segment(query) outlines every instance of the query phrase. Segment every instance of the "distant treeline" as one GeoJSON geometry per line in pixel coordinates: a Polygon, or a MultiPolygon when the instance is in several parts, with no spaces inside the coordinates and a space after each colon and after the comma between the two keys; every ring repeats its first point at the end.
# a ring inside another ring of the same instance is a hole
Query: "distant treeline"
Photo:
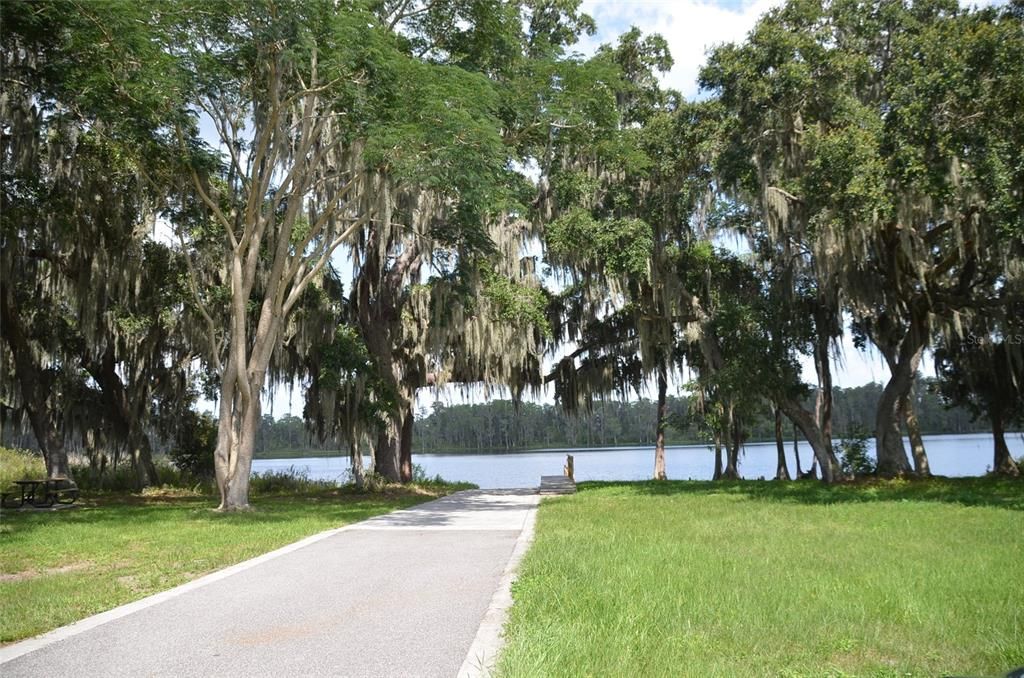
{"type": "MultiPolygon", "coordinates": [[[[635,402],[608,401],[596,404],[591,414],[576,417],[565,414],[557,405],[520,404],[518,410],[511,401],[494,401],[488,404],[447,406],[437,404],[429,415],[418,420],[415,425],[414,450],[419,451],[484,451],[547,447],[607,446],[654,443],[656,410],[654,401],[643,399],[635,402]]],[[[858,387],[834,389],[834,434],[840,438],[856,430],[873,431],[877,403],[883,389],[881,384],[873,383],[858,387]]],[[[972,422],[970,413],[962,408],[947,409],[939,398],[929,390],[930,380],[923,378],[915,395],[915,404],[923,434],[986,432],[990,430],[986,420],[972,422]]],[[[705,442],[698,430],[691,426],[687,415],[688,399],[669,397],[668,443],[705,442]]],[[[774,419],[767,405],[759,417],[743,424],[749,440],[768,440],[774,438],[774,419]]],[[[787,421],[786,436],[794,435],[787,421]]]]}
{"type": "MultiPolygon", "coordinates": [[[[448,451],[468,453],[532,448],[653,444],[655,429],[655,404],[647,399],[631,402],[608,401],[596,404],[591,414],[570,417],[559,406],[522,403],[517,408],[511,401],[499,400],[477,405],[445,405],[437,402],[429,413],[423,410],[415,423],[414,448],[416,452],[448,451]]],[[[312,440],[300,417],[287,416],[276,420],[267,414],[263,419],[256,445],[256,457],[268,458],[312,456],[339,448],[337,444],[318,445],[312,440]]],[[[988,422],[983,419],[972,423],[970,412],[962,408],[947,408],[930,388],[931,380],[922,378],[914,395],[916,411],[924,434],[988,432],[988,422]]],[[[836,438],[841,438],[858,429],[873,431],[875,409],[883,387],[874,383],[858,387],[834,389],[834,429],[836,438]]],[[[705,442],[699,431],[689,424],[686,398],[669,398],[668,443],[705,442]]],[[[774,436],[772,414],[767,406],[758,418],[743,424],[749,440],[768,440],[774,436]]],[[[786,437],[793,436],[792,427],[787,422],[786,437]]]]}

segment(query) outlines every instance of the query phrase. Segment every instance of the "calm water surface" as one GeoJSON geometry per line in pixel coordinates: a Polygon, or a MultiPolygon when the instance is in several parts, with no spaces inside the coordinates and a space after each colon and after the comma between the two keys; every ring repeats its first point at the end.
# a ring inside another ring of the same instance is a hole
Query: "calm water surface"
{"type": "MultiPolygon", "coordinates": [[[[556,475],[562,472],[566,454],[574,454],[576,480],[649,480],[653,471],[653,446],[632,446],[599,449],[585,448],[529,451],[499,454],[414,454],[414,461],[432,477],[439,474],[446,479],[472,482],[483,488],[536,487],[541,475],[556,475]]],[[[990,434],[924,436],[924,440],[933,474],[949,476],[982,476],[992,464],[993,442],[990,434]]],[[[713,452],[706,446],[689,445],[666,447],[666,462],[669,479],[711,479],[714,466],[713,452]]],[[[295,469],[318,479],[343,479],[349,466],[347,457],[254,460],[252,469],[257,472],[295,469]]],[[[753,443],[746,445],[740,459],[740,473],[745,478],[774,477],[776,454],[775,443],[753,443]]],[[[1007,434],[1007,442],[1014,459],[1024,455],[1024,439],[1020,433],[1007,434]]],[[[813,456],[809,445],[800,444],[801,464],[806,470],[813,456]]],[[[786,447],[787,460],[791,474],[796,470],[791,440],[786,447]]],[[[873,440],[868,449],[873,455],[873,440]]]]}

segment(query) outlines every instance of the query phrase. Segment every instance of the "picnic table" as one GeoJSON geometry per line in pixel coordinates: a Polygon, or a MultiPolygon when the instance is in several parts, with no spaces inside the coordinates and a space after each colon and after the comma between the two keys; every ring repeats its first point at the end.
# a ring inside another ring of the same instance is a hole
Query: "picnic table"
{"type": "Polygon", "coordinates": [[[39,508],[51,507],[55,503],[65,505],[73,504],[79,495],[78,487],[72,480],[64,478],[57,479],[27,480],[14,481],[18,491],[6,492],[0,496],[0,503],[5,508],[21,508],[27,504],[39,508]]]}

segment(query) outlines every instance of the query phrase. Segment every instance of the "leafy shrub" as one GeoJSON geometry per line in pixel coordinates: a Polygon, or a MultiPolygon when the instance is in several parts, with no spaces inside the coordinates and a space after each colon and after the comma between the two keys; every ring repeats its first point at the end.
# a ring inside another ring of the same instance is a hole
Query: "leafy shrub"
{"type": "Polygon", "coordinates": [[[433,478],[428,476],[425,469],[420,464],[413,464],[412,483],[425,488],[455,487],[459,489],[476,489],[477,486],[469,483],[449,481],[444,479],[440,474],[436,474],[433,478]]]}
{"type": "MultiPolygon", "coordinates": [[[[115,467],[109,465],[102,467],[71,462],[71,471],[77,485],[82,491],[100,491],[133,492],[138,489],[138,475],[130,460],[124,460],[115,467]]],[[[192,487],[197,483],[189,473],[178,468],[165,459],[155,459],[154,464],[158,475],[157,487],[192,487]]]]}
{"type": "MultiPolygon", "coordinates": [[[[427,475],[424,467],[419,464],[412,464],[412,482],[415,483],[430,482],[431,480],[427,475]]],[[[435,481],[441,480],[439,473],[434,480],[435,481]]]]}
{"type": "Polygon", "coordinates": [[[337,483],[330,480],[319,480],[310,478],[306,471],[291,466],[287,469],[280,471],[269,471],[252,474],[250,481],[250,492],[255,495],[301,493],[314,491],[329,490],[337,488],[337,483]]]}
{"type": "MultiPolygon", "coordinates": [[[[420,464],[413,464],[412,485],[424,490],[437,491],[453,491],[467,489],[479,489],[476,485],[470,483],[445,481],[439,474],[432,478],[428,476],[425,469],[420,464]]],[[[372,470],[367,470],[364,474],[362,487],[357,484],[350,469],[343,475],[342,484],[347,491],[354,492],[379,493],[399,485],[389,481],[382,475],[372,470]]]]}
{"type": "Polygon", "coordinates": [[[361,486],[350,468],[342,476],[341,484],[347,488],[359,492],[368,492],[373,493],[382,491],[389,485],[389,481],[382,475],[373,470],[368,470],[364,471],[361,486]]]}
{"type": "Polygon", "coordinates": [[[214,477],[214,452],[216,447],[218,431],[216,422],[210,414],[189,411],[184,417],[174,437],[174,443],[168,455],[176,467],[197,479],[207,479],[214,477]]]}
{"type": "Polygon", "coordinates": [[[845,474],[856,477],[866,476],[875,474],[877,466],[875,461],[868,453],[868,442],[871,436],[867,430],[859,426],[853,426],[839,444],[837,452],[840,459],[841,466],[845,474]]]}

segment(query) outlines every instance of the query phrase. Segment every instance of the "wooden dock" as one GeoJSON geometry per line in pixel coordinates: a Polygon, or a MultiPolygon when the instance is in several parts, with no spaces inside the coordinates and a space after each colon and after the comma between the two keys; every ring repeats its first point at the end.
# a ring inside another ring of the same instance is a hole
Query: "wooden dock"
{"type": "Polygon", "coordinates": [[[564,475],[555,475],[551,476],[542,476],[539,491],[540,495],[557,495],[572,494],[576,492],[576,484],[572,479],[564,475]]]}

